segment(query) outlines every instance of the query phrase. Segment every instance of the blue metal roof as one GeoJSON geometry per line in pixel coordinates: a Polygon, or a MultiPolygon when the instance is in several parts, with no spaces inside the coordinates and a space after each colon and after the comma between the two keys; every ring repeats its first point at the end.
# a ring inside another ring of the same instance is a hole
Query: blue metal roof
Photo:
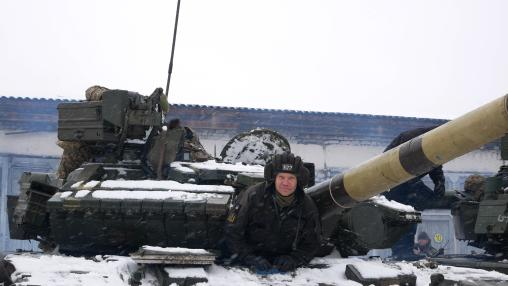
{"type": "MultiPolygon", "coordinates": [[[[208,138],[231,137],[239,132],[246,131],[259,127],[269,128],[278,131],[292,141],[305,144],[316,144],[320,145],[348,141],[368,145],[386,145],[397,135],[402,131],[414,128],[442,124],[448,120],[423,118],[345,113],[317,112],[289,110],[262,109],[233,107],[172,104],[167,119],[180,118],[183,124],[191,127],[208,138]]],[[[63,102],[70,102],[74,100],[46,99],[36,99],[1,96],[0,101],[0,129],[18,132],[56,131],[58,118],[56,106],[63,102]]]]}

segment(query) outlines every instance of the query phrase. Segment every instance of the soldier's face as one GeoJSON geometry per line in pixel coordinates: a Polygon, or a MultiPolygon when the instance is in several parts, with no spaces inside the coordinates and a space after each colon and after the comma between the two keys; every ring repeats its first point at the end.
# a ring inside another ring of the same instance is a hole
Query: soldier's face
{"type": "Polygon", "coordinates": [[[430,241],[426,239],[419,239],[418,242],[419,245],[422,246],[426,246],[428,245],[430,241]]]}
{"type": "Polygon", "coordinates": [[[283,196],[288,196],[294,193],[296,189],[297,185],[297,177],[294,175],[290,173],[278,173],[275,179],[275,187],[277,192],[283,196]]]}

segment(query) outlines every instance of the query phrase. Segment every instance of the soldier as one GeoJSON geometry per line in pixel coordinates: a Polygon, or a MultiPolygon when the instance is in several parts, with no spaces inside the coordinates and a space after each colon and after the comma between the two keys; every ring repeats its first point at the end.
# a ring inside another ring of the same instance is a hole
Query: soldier
{"type": "Polygon", "coordinates": [[[438,250],[433,247],[432,247],[430,238],[426,232],[420,232],[418,235],[417,239],[417,243],[414,245],[413,250],[413,254],[418,256],[435,257],[441,254],[442,254],[443,250],[442,249],[438,250]]]}
{"type": "Polygon", "coordinates": [[[273,160],[265,166],[265,182],[252,186],[242,194],[231,210],[228,216],[225,231],[225,245],[235,263],[254,268],[258,271],[289,271],[306,264],[312,259],[320,244],[320,234],[317,208],[311,198],[304,193],[303,188],[307,185],[309,178],[309,171],[304,167],[300,157],[295,157],[292,153],[287,152],[274,156],[273,160]]]}
{"type": "MultiPolygon", "coordinates": [[[[384,194],[387,199],[396,201],[405,204],[413,206],[417,210],[422,211],[430,201],[440,198],[444,195],[445,189],[445,177],[441,166],[437,166],[437,167],[425,174],[421,175],[406,182],[392,189],[388,192],[384,194]],[[432,190],[423,183],[421,179],[428,174],[434,185],[434,189],[432,190]]],[[[401,133],[386,147],[385,152],[398,146],[437,127],[436,125],[431,127],[419,128],[407,131],[401,133]]]]}
{"type": "Polygon", "coordinates": [[[198,136],[196,132],[189,127],[188,126],[182,127],[178,118],[170,120],[168,126],[168,130],[179,129],[183,129],[184,133],[183,144],[180,149],[176,156],[176,160],[181,161],[203,162],[204,161],[212,160],[213,158],[205,149],[201,143],[198,136]]]}
{"type": "Polygon", "coordinates": [[[152,169],[155,173],[158,179],[162,179],[166,178],[171,162],[176,161],[182,161],[201,162],[213,159],[213,157],[209,154],[207,152],[200,142],[199,138],[195,132],[189,127],[181,127],[179,119],[173,119],[166,125],[167,129],[163,128],[158,135],[154,137],[148,153],[148,161],[152,169]]]}
{"type": "MultiPolygon", "coordinates": [[[[441,198],[444,194],[445,190],[445,179],[442,166],[439,166],[427,173],[412,179],[384,193],[384,195],[387,199],[396,201],[405,204],[413,206],[417,210],[421,211],[426,208],[428,204],[434,200],[441,198]],[[423,183],[421,179],[428,174],[434,184],[434,190],[432,190],[423,183]]],[[[410,248],[413,243],[416,232],[416,224],[395,244],[392,247],[392,255],[404,257],[405,256],[411,255],[410,248]]],[[[409,130],[401,133],[386,147],[385,152],[396,147],[437,127],[438,126],[431,126],[409,130]]]]}
{"type": "Polygon", "coordinates": [[[85,96],[87,101],[98,101],[102,100],[102,94],[106,91],[107,91],[111,90],[103,86],[95,85],[90,87],[85,91],[85,96]]]}
{"type": "Polygon", "coordinates": [[[481,201],[484,195],[485,187],[485,177],[480,175],[472,175],[467,177],[464,183],[464,193],[466,196],[468,200],[478,201],[477,202],[481,201]]]}
{"type": "MultiPolygon", "coordinates": [[[[56,144],[63,149],[63,152],[59,167],[57,171],[58,178],[65,179],[69,173],[78,168],[82,164],[87,161],[91,159],[92,155],[92,151],[89,145],[83,142],[60,141],[60,139],[56,144]]],[[[87,101],[98,101],[102,100],[102,94],[110,89],[100,86],[96,85],[88,88],[85,92],[85,96],[87,101]]]]}
{"type": "Polygon", "coordinates": [[[63,141],[59,140],[57,143],[58,146],[63,149],[62,157],[60,163],[57,174],[60,179],[65,179],[69,173],[78,168],[85,162],[91,159],[92,155],[90,147],[85,143],[79,142],[63,141]]]}

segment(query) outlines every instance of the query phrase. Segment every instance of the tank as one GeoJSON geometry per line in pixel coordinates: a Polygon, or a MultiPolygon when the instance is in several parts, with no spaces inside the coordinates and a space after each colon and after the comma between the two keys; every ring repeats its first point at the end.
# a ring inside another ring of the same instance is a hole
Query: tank
{"type": "MultiPolygon", "coordinates": [[[[502,165],[496,175],[485,180],[485,187],[483,196],[480,200],[476,200],[472,197],[466,197],[457,203],[452,210],[456,237],[461,240],[468,241],[468,244],[485,250],[488,254],[492,254],[496,257],[508,258],[508,166],[502,165]]],[[[508,160],[508,135],[505,135],[502,139],[500,144],[501,156],[503,162],[508,160]]]]}
{"type": "MultiPolygon", "coordinates": [[[[11,239],[38,239],[43,250],[58,248],[61,253],[80,255],[109,254],[126,254],[144,245],[217,249],[220,241],[226,216],[230,207],[240,193],[250,186],[263,180],[263,160],[278,152],[290,148],[288,141],[274,131],[264,133],[257,130],[234,138],[221,153],[228,154],[228,161],[210,157],[201,147],[198,140],[187,138],[190,129],[186,127],[171,128],[163,123],[160,104],[161,88],[148,97],[127,91],[117,90],[105,92],[101,100],[59,104],[58,136],[61,141],[78,143],[89,150],[89,155],[77,168],[60,178],[55,174],[25,173],[20,180],[21,190],[19,197],[10,197],[8,205],[11,239]],[[272,137],[270,144],[248,143],[249,148],[237,148],[250,140],[267,140],[272,137]],[[165,164],[160,164],[152,158],[164,158],[165,164]],[[248,152],[243,155],[234,152],[248,152]]],[[[320,213],[324,238],[335,245],[343,256],[365,254],[369,249],[390,247],[414,224],[420,222],[420,214],[409,208],[392,203],[375,196],[411,178],[498,138],[508,130],[506,106],[506,97],[501,98],[326,181],[310,187],[305,190],[315,201],[320,213]],[[465,132],[477,129],[481,132],[465,132]]],[[[313,172],[313,164],[305,164],[313,172]]]]}

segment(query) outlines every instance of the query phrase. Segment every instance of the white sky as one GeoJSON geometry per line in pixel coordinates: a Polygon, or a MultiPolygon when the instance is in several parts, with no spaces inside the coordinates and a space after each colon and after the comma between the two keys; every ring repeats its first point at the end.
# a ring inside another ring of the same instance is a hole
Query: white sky
{"type": "MultiPolygon", "coordinates": [[[[419,1],[339,0],[251,0],[182,0],[174,70],[169,102],[216,105],[430,117],[453,118],[508,92],[508,1],[425,0],[419,1]]],[[[70,1],[0,0],[0,95],[84,99],[84,89],[93,84],[150,94],[155,87],[165,87],[176,0],[145,1],[105,0],[70,1]]]]}

